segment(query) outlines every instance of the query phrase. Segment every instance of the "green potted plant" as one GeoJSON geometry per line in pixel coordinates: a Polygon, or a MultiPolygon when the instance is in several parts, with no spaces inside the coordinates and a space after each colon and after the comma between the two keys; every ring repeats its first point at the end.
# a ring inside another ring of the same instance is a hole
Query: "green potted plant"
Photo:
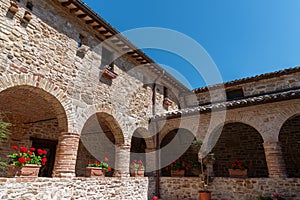
{"type": "Polygon", "coordinates": [[[213,153],[209,153],[205,158],[201,158],[200,160],[201,166],[201,173],[200,177],[203,183],[203,190],[200,190],[199,193],[199,199],[202,200],[211,200],[211,191],[208,190],[208,189],[210,182],[211,175],[212,173],[212,165],[215,159],[213,153]],[[204,165],[206,165],[206,171],[204,171],[204,165]],[[211,166],[209,166],[210,164],[211,166]]]}
{"type": "Polygon", "coordinates": [[[244,163],[238,160],[237,160],[233,162],[232,161],[231,168],[229,168],[229,176],[232,177],[243,178],[247,177],[247,172],[248,166],[244,163]]]}
{"type": "Polygon", "coordinates": [[[174,177],[183,177],[185,174],[185,170],[189,170],[191,166],[190,164],[185,161],[181,159],[178,159],[176,160],[167,167],[165,169],[166,171],[170,171],[171,172],[171,176],[174,177]]]}
{"type": "Polygon", "coordinates": [[[285,200],[284,196],[281,194],[277,192],[273,192],[271,196],[264,196],[260,195],[257,199],[258,200],[285,200]]]}
{"type": "MultiPolygon", "coordinates": [[[[3,139],[8,135],[11,134],[11,133],[9,129],[12,125],[11,123],[5,122],[3,120],[3,114],[0,113],[0,142],[4,140],[3,139]]],[[[0,174],[1,176],[5,176],[7,172],[7,162],[3,160],[0,157],[0,174]]]]}
{"type": "Polygon", "coordinates": [[[100,161],[96,160],[94,162],[88,161],[88,164],[86,168],[86,177],[104,177],[106,172],[110,172],[111,171],[111,167],[108,164],[108,158],[106,157],[105,156],[104,161],[100,161]]]}
{"type": "Polygon", "coordinates": [[[142,160],[134,160],[134,161],[130,163],[130,172],[131,176],[136,177],[144,177],[145,166],[144,165],[142,160]]]}
{"type": "Polygon", "coordinates": [[[47,156],[47,151],[42,149],[36,149],[32,147],[30,148],[23,147],[23,146],[19,148],[16,146],[11,147],[13,148],[14,152],[6,156],[10,159],[8,169],[8,177],[37,177],[41,166],[45,165],[47,161],[46,154],[47,156]]]}

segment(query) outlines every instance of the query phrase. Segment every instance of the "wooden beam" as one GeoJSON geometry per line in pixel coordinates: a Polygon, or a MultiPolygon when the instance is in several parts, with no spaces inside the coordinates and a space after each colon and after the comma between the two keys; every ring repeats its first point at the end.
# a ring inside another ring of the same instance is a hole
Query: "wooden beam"
{"type": "Polygon", "coordinates": [[[88,20],[84,23],[89,24],[91,24],[95,21],[93,20],[88,20]]]}
{"type": "Polygon", "coordinates": [[[72,4],[71,3],[70,1],[66,1],[60,4],[64,7],[66,7],[72,4]]]}
{"type": "Polygon", "coordinates": [[[77,12],[81,9],[77,8],[73,8],[75,9],[70,9],[70,13],[72,13],[72,14],[77,12]]]}
{"type": "Polygon", "coordinates": [[[79,18],[83,18],[87,16],[87,14],[81,14],[76,16],[79,18]]]}

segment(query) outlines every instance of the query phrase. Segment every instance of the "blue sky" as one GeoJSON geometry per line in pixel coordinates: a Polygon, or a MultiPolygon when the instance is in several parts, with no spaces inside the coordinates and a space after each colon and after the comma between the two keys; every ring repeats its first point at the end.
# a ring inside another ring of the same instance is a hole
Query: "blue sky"
{"type": "MultiPolygon", "coordinates": [[[[300,0],[294,0],[197,0],[182,1],[176,0],[153,0],[149,1],[133,0],[128,1],[112,0],[84,0],[90,7],[107,21],[114,27],[121,32],[132,29],[144,27],[160,27],[167,28],[178,31],[192,38],[202,45],[211,57],[217,66],[224,82],[241,78],[274,71],[300,65],[300,0]]],[[[188,88],[196,88],[205,86],[205,83],[199,74],[194,71],[192,67],[188,62],[176,55],[154,49],[143,49],[147,54],[158,63],[172,67],[185,77],[189,82],[188,88]]]]}

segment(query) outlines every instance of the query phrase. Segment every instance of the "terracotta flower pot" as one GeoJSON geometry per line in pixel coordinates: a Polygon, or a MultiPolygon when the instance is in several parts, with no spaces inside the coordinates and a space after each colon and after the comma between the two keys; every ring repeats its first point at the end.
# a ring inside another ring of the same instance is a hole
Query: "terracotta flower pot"
{"type": "Polygon", "coordinates": [[[10,2],[11,6],[9,7],[9,11],[14,14],[18,12],[19,9],[17,4],[14,2],[12,1],[10,2]]]}
{"type": "Polygon", "coordinates": [[[131,169],[130,172],[131,176],[134,177],[144,177],[144,174],[145,170],[143,170],[131,169]]]}
{"type": "Polygon", "coordinates": [[[32,18],[32,16],[30,12],[26,11],[25,12],[23,19],[25,19],[28,23],[32,18]]]}
{"type": "Polygon", "coordinates": [[[86,167],[86,177],[105,177],[105,173],[106,173],[105,169],[103,169],[100,167],[86,167]]]}
{"type": "Polygon", "coordinates": [[[20,167],[13,165],[9,165],[8,168],[7,176],[10,177],[38,177],[39,171],[41,166],[39,165],[31,164],[27,164],[24,166],[20,167]]]}
{"type": "Polygon", "coordinates": [[[229,169],[229,175],[230,177],[241,178],[246,178],[247,176],[247,168],[246,170],[234,169],[229,169]]]}
{"type": "Polygon", "coordinates": [[[114,79],[119,75],[114,72],[106,68],[105,67],[102,71],[102,75],[110,79],[114,79]]]}
{"type": "Polygon", "coordinates": [[[211,200],[211,192],[209,191],[200,191],[199,194],[199,200],[211,200]]]}
{"type": "Polygon", "coordinates": [[[186,170],[171,170],[171,177],[184,177],[185,171],[186,170]]]}

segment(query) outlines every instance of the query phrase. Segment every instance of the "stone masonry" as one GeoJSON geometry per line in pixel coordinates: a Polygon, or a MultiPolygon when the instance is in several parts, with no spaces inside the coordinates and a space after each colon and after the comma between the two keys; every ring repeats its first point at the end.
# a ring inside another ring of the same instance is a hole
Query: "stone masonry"
{"type": "MultiPolygon", "coordinates": [[[[50,142],[57,142],[52,178],[0,178],[0,198],[5,199],[142,199],[152,198],[155,193],[155,177],[137,178],[128,177],[132,145],[132,136],[137,132],[144,138],[143,149],[134,149],[153,153],[145,156],[147,166],[153,168],[161,162],[156,159],[156,150],[176,134],[176,130],[184,130],[185,138],[178,143],[184,142],[188,135],[204,143],[196,150],[190,150],[184,155],[185,159],[195,161],[213,151],[217,157],[213,167],[216,176],[208,187],[212,192],[212,199],[254,199],[260,195],[268,195],[275,191],[284,193],[288,199],[300,199],[299,182],[299,161],[300,67],[293,68],[190,91],[160,67],[121,36],[114,37],[118,32],[78,0],[32,0],[30,7],[27,0],[16,0],[17,10],[12,12],[10,1],[0,0],[0,110],[5,120],[14,124],[10,135],[0,144],[0,158],[5,160],[7,154],[11,153],[11,145],[31,147],[33,138],[50,142]],[[108,155],[114,176],[96,179],[83,178],[86,164],[89,159],[100,159],[108,155]],[[236,158],[251,164],[250,178],[239,179],[227,177],[227,170],[236,158]],[[114,61],[111,65],[115,77],[108,78],[105,74],[106,60],[103,49],[110,53],[114,61]],[[167,99],[171,100],[169,106],[163,103],[167,99]],[[155,133],[159,135],[156,142],[155,133]]],[[[203,189],[203,184],[199,177],[160,177],[160,193],[162,199],[197,199],[199,190],[203,189]]],[[[169,157],[174,152],[168,152],[169,157]]]]}

